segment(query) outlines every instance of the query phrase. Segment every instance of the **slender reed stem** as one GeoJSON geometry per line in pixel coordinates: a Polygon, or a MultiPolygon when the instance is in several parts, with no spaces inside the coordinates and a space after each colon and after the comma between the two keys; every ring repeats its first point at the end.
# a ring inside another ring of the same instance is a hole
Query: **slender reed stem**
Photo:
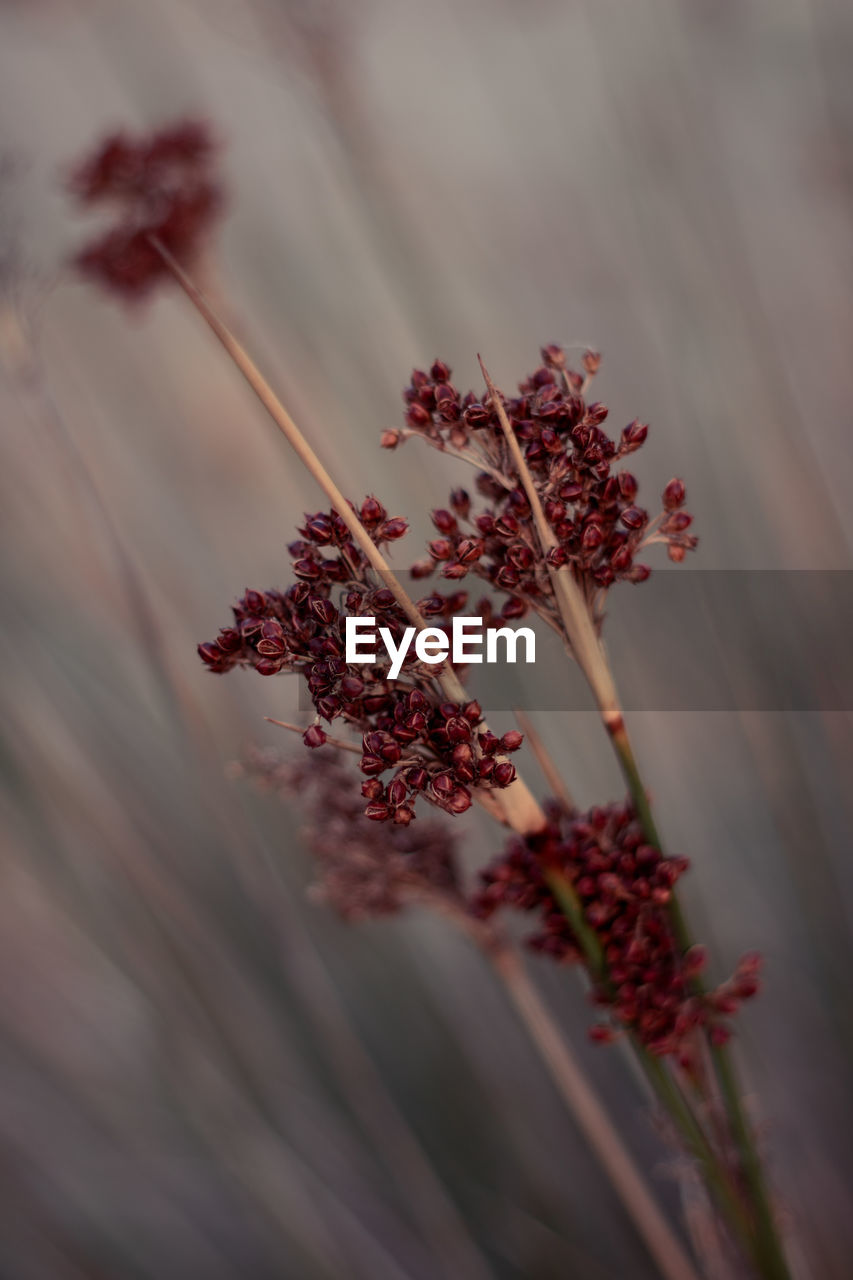
{"type": "MultiPolygon", "coordinates": [[[[339,738],[326,735],[325,745],[361,756],[363,752],[361,747],[339,738]]],[[[289,722],[267,716],[263,718],[267,722],[291,731],[301,736],[305,733],[305,727],[289,722]]]]}
{"type": "MultiPolygon", "coordinates": [[[[370,564],[394,595],[406,615],[419,631],[424,630],[428,624],[361,522],[346,498],[251,357],[161,241],[152,236],[149,240],[193,306],[214,334],[278,428],[330,500],[370,564]]],[[[541,830],[546,822],[544,812],[522,779],[518,777],[504,791],[488,793],[488,807],[494,812],[500,812],[500,819],[520,833],[527,834],[541,830]]],[[[436,671],[436,678],[447,698],[453,702],[466,703],[469,696],[448,662],[436,671]]]]}
{"type": "Polygon", "coordinates": [[[525,736],[526,742],[532,751],[543,774],[551,794],[560,804],[567,813],[571,813],[575,807],[571,794],[536,728],[528,714],[517,707],[514,712],[517,723],[525,736]]]}
{"type": "MultiPolygon", "coordinates": [[[[571,650],[591,688],[626,781],[633,804],[647,840],[659,849],[663,848],[622,713],[615,682],[605,650],[597,634],[590,610],[570,567],[548,565],[556,602],[571,650]]],[[[720,1045],[712,1049],[712,1058],[745,1186],[748,1190],[753,1220],[750,1251],[765,1280],[789,1280],[790,1275],[776,1228],[761,1163],[743,1107],[740,1089],[730,1052],[720,1045]]],[[[480,358],[480,365],[494,407],[530,506],[539,541],[545,557],[559,544],[546,518],[537,489],[499,393],[480,358]]],[[[669,904],[669,916],[679,947],[685,952],[692,944],[689,927],[674,893],[669,904]]],[[[566,895],[561,888],[560,905],[566,911],[566,895]]],[[[701,992],[701,984],[696,980],[693,987],[701,992]]],[[[664,1067],[659,1074],[669,1079],[664,1067]]],[[[666,1104],[670,1110],[671,1096],[666,1104]]]]}
{"type": "Polygon", "coordinates": [[[547,1066],[557,1087],[570,1106],[576,1122],[604,1168],[663,1276],[670,1280],[698,1280],[696,1269],[666,1221],[600,1101],[558,1031],[551,1016],[525,971],[517,954],[505,948],[491,957],[521,1018],[547,1066]]]}

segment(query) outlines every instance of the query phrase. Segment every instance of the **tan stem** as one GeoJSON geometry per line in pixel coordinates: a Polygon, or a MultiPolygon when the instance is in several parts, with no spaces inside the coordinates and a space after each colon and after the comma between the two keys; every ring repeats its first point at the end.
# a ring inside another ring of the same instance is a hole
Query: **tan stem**
{"type": "Polygon", "coordinates": [[[554,761],[544,743],[530,716],[525,712],[517,708],[513,713],[525,737],[528,746],[532,751],[546,780],[551,795],[558,800],[567,813],[572,813],[575,808],[573,799],[554,761]]]}
{"type": "MultiPolygon", "coordinates": [[[[604,718],[619,716],[619,703],[614,683],[588,606],[581,589],[568,565],[558,567],[547,563],[556,601],[574,657],[584,673],[604,718]]],[[[546,518],[539,495],[500,395],[483,363],[482,358],[478,356],[482,372],[509,449],[530,506],[541,547],[546,557],[559,546],[558,541],[546,518]]]]}
{"type": "MultiPolygon", "coordinates": [[[[251,357],[173,256],[156,236],[149,239],[181,288],[228,354],[275,424],[328,497],[372,567],[392,592],[408,618],[419,631],[424,630],[428,624],[359,519],[342,492],[251,357]]],[[[502,822],[521,834],[531,834],[542,829],[546,823],[545,814],[524,781],[518,776],[508,788],[490,793],[489,807],[500,809],[502,822]]],[[[463,704],[469,700],[466,690],[448,663],[437,671],[436,678],[448,700],[463,704]]]]}
{"type": "Polygon", "coordinates": [[[608,1175],[624,1206],[665,1280],[699,1280],[699,1275],[683,1247],[671,1229],[597,1095],[557,1029],[548,1010],[524,969],[516,953],[505,947],[492,953],[492,960],[517,1010],[584,1136],[608,1175]]]}
{"type": "MultiPolygon", "coordinates": [[[[334,748],[350,752],[359,756],[363,755],[362,748],[346,741],[326,734],[324,745],[328,745],[334,748]]],[[[289,730],[301,736],[305,733],[306,727],[267,716],[264,721],[289,730]]]]}

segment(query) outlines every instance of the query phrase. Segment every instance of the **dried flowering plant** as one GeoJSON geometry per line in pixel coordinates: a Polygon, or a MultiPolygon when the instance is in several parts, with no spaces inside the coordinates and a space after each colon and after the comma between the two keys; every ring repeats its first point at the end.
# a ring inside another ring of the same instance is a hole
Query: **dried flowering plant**
{"type": "Polygon", "coordinates": [[[109,136],[71,175],[68,187],[77,201],[85,207],[108,211],[114,223],[80,252],[75,262],[85,276],[126,300],[139,300],[170,274],[155,244],[161,245],[183,263],[191,266],[197,259],[222,207],[222,194],[214,169],[216,147],[210,128],[202,121],[186,120],[135,140],[121,132],[109,136]]]}
{"type": "MultiPolygon", "coordinates": [[[[289,671],[305,680],[316,714],[302,735],[310,754],[291,776],[316,781],[324,801],[314,808],[310,839],[325,874],[327,895],[346,916],[395,910],[412,896],[449,909],[482,942],[493,939],[495,911],[509,905],[537,918],[532,946],[555,960],[583,965],[597,1006],[609,1016],[592,1031],[601,1042],[619,1037],[629,1046],[688,1152],[694,1157],[741,1262],[766,1280],[784,1280],[790,1273],[728,1047],[730,1014],[758,988],[756,956],[745,956],[731,980],[711,991],[703,984],[704,950],[694,944],[674,891],[687,860],[665,854],[622,715],[616,685],[601,638],[606,594],[618,581],[641,583],[650,569],[636,557],[658,542],[676,564],[696,545],[681,480],[669,481],[654,519],[639,505],[637,479],[617,466],[644,442],[648,429],[635,419],[614,442],[603,429],[608,410],[587,396],[601,357],[585,352],[582,373],[570,369],[566,352],[552,344],[542,350],[542,365],[506,399],[483,368],[484,392],[459,394],[444,361],[414,373],[405,393],[405,425],[383,434],[385,448],[414,437],[475,467],[478,504],[461,488],[432,516],[438,535],[410,572],[415,582],[438,571],[454,588],[413,600],[381,549],[404,535],[408,524],[371,495],[357,506],[347,499],[249,356],[185,272],[217,200],[200,153],[188,165],[210,199],[204,217],[186,221],[186,235],[169,232],[186,171],[164,195],[154,163],[150,181],[140,169],[123,196],[115,187],[115,163],[107,146],[79,174],[76,186],[86,200],[116,197],[119,225],[77,260],[86,273],[127,298],[143,292],[160,278],[173,278],[200,314],[331,502],[331,510],[308,514],[291,549],[295,582],[285,589],[245,591],[228,625],[198,652],[215,674],[243,665],[267,676],[289,671]],[[628,786],[629,800],[580,813],[563,798],[539,805],[509,757],[522,746],[522,733],[493,734],[451,663],[425,666],[414,655],[393,679],[386,664],[348,665],[340,631],[344,618],[378,614],[394,636],[408,626],[446,628],[468,599],[456,583],[471,573],[505,598],[498,615],[489,596],[478,607],[486,626],[533,611],[561,635],[592,689],[628,786]],[[504,854],[467,890],[456,873],[448,845],[423,816],[411,827],[422,803],[458,819],[475,800],[514,834],[504,854]],[[141,243],[158,267],[143,272],[136,255],[141,243]],[[359,771],[341,772],[347,754],[359,756],[359,771]],[[333,738],[322,722],[359,737],[333,738]],[[328,751],[341,757],[329,771],[328,751]]],[[[684,1258],[654,1250],[663,1275],[693,1275],[684,1258]]]]}

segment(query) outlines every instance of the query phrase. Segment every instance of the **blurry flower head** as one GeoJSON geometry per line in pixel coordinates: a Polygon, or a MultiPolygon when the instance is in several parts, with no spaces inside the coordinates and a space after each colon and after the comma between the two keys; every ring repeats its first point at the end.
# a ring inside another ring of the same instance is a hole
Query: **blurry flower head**
{"type": "Polygon", "coordinates": [[[528,940],[529,947],[562,962],[588,963],[589,955],[583,939],[574,931],[549,883],[549,874],[564,877],[576,899],[585,929],[590,931],[601,958],[601,971],[591,971],[595,1003],[609,1015],[609,1023],[593,1026],[592,1038],[606,1042],[619,1030],[630,1031],[652,1054],[677,1054],[689,1061],[691,1036],[698,1027],[707,1026],[714,1041],[722,1044],[731,1032],[723,1019],[758,990],[759,957],[752,953],[742,959],[733,977],[714,991],[699,990],[692,983],[705,966],[705,949],[696,946],[683,955],[675,936],[667,907],[677,881],[690,865],[684,857],[666,857],[646,841],[630,804],[625,803],[569,812],[552,804],[547,828],[533,837],[511,839],[504,854],[481,874],[482,887],[473,904],[480,915],[489,919],[499,908],[510,907],[534,916],[538,929],[528,940]]]}
{"type": "Polygon", "coordinates": [[[414,903],[427,904],[459,914],[467,910],[457,867],[457,844],[447,824],[437,821],[419,822],[416,827],[389,825],[378,826],[363,815],[363,802],[353,770],[335,752],[321,753],[309,758],[282,758],[276,752],[254,750],[241,767],[262,786],[275,790],[286,800],[298,801],[304,820],[303,839],[317,866],[314,895],[349,921],[393,914],[414,903]]]}
{"type": "Polygon", "coordinates": [[[110,136],[73,172],[68,187],[79,203],[90,208],[102,208],[111,212],[111,225],[76,255],[75,263],[87,278],[128,300],[138,300],[169,274],[153,241],[157,241],[183,265],[190,265],[198,257],[222,207],[222,193],[214,171],[216,149],[210,129],[204,122],[185,120],[153,133],[134,139],[120,132],[110,136]]]}

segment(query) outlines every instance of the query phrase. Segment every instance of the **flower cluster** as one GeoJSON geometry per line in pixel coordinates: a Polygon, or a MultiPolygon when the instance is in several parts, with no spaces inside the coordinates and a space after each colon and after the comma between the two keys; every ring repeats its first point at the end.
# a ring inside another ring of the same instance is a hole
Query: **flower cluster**
{"type": "Polygon", "coordinates": [[[596,1003],[610,1014],[610,1024],[595,1025],[590,1032],[595,1040],[612,1040],[615,1028],[629,1030],[651,1053],[689,1055],[688,1038],[697,1027],[706,1026],[715,1043],[723,1043],[731,1033],[721,1018],[758,990],[759,959],[754,953],[744,957],[732,979],[711,993],[698,990],[693,982],[705,965],[704,949],[697,947],[681,954],[667,909],[676,882],[688,866],[687,859],[666,857],[644,840],[639,823],[627,803],[578,813],[551,806],[546,830],[527,839],[513,838],[502,858],[481,874],[482,886],[474,907],[485,919],[505,905],[537,916],[539,929],[528,945],[559,960],[586,963],[590,970],[596,1003]],[[555,893],[555,876],[576,903],[578,924],[574,930],[555,893]]]}
{"type": "MultiPolygon", "coordinates": [[[[408,621],[390,588],[374,586],[365,554],[354,544],[344,520],[334,511],[307,515],[300,539],[289,546],[296,582],[283,592],[248,590],[233,608],[233,623],[220,631],[216,640],[199,646],[199,655],[212,672],[223,673],[241,665],[266,675],[295,671],[305,679],[318,719],[303,735],[306,746],[317,749],[328,740],[319,720],[341,720],[361,733],[364,811],[369,818],[407,826],[415,815],[414,804],[418,796],[456,815],[471,807],[473,787],[506,788],[517,775],[507,756],[521,746],[522,734],[512,730],[499,739],[484,726],[481,709],[474,700],[463,704],[444,700],[436,687],[436,668],[421,663],[413,651],[408,652],[398,679],[390,681],[386,664],[350,666],[345,661],[344,623],[347,616],[374,616],[399,642],[408,621]]],[[[358,516],[377,545],[403,536],[407,521],[392,517],[372,495],[363,502],[358,516]]],[[[449,596],[433,594],[417,604],[438,630],[466,605],[467,594],[458,591],[449,596]]]]}
{"type": "MultiPolygon", "coordinates": [[[[664,488],[661,513],[653,519],[637,502],[638,482],[632,473],[614,466],[639,448],[646,438],[648,426],[636,420],[627,425],[616,443],[602,429],[609,412],[603,404],[585,400],[587,385],[598,369],[601,357],[589,351],[584,357],[585,377],[567,367],[565,351],[552,344],[542,350],[543,365],[520,385],[519,395],[504,404],[557,544],[549,554],[551,566],[570,565],[599,619],[605,591],[616,581],[643,582],[651,571],[636,556],[652,543],[666,543],[670,559],[679,563],[698,540],[688,532],[693,517],[684,509],[685,487],[675,478],[664,488]]],[[[429,558],[414,565],[414,576],[426,576],[438,567],[443,577],[455,581],[474,571],[513,600],[517,613],[530,606],[557,623],[547,563],[541,552],[527,495],[515,468],[494,404],[488,395],[461,394],[451,382],[449,366],[438,359],[428,372],[415,370],[405,392],[407,429],[384,432],[383,443],[389,449],[415,434],[437,448],[465,458],[479,470],[475,488],[487,504],[475,512],[470,495],[460,488],[451,495],[449,507],[432,513],[438,537],[429,544],[429,558]]]]}
{"type": "Polygon", "coordinates": [[[282,759],[274,752],[254,750],[240,767],[265,788],[274,790],[287,799],[297,799],[305,818],[303,837],[318,866],[316,896],[350,922],[395,913],[413,902],[427,902],[462,915],[467,907],[460,885],[455,837],[447,825],[433,819],[418,823],[416,827],[394,825],[378,828],[366,819],[353,775],[336,753],[322,753],[309,759],[282,759]]]}
{"type": "Polygon", "coordinates": [[[169,273],[152,240],[157,240],[183,265],[196,258],[222,205],[221,191],[211,171],[215,148],[207,125],[187,120],[139,139],[132,139],[120,133],[108,137],[71,177],[70,190],[83,205],[106,208],[116,215],[116,223],[77,255],[76,264],[88,278],[128,299],[140,299],[169,273]]]}

